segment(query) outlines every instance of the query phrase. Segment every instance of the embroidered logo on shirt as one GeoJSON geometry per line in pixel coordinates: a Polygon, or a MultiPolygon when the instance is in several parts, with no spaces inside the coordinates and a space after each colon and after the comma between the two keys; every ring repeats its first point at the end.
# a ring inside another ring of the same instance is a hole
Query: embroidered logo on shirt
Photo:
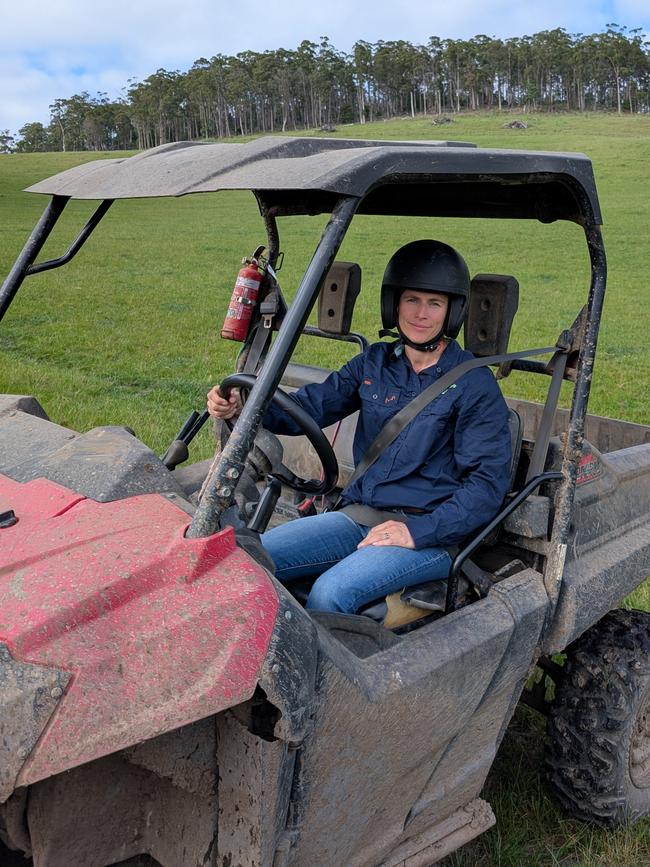
{"type": "Polygon", "coordinates": [[[366,385],[371,385],[373,381],[367,378],[363,380],[363,384],[366,385]]]}
{"type": "Polygon", "coordinates": [[[394,395],[390,395],[385,398],[384,403],[387,404],[396,400],[398,396],[394,395]]]}

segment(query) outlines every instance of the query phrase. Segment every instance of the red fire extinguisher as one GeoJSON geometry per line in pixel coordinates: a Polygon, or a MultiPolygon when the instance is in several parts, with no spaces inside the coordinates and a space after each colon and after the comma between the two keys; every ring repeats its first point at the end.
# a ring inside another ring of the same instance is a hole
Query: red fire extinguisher
{"type": "Polygon", "coordinates": [[[258,247],[252,257],[243,258],[243,266],[238,273],[226,316],[221,332],[221,338],[242,342],[246,340],[254,310],[259,294],[261,284],[266,274],[265,262],[259,258],[265,247],[258,247]]]}

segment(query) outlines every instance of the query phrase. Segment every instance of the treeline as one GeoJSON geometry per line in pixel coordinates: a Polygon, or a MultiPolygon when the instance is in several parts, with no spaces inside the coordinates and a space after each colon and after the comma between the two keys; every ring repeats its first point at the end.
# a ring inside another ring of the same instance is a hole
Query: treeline
{"type": "Polygon", "coordinates": [[[20,128],[18,141],[7,132],[0,136],[0,149],[21,151],[72,150],[108,150],[146,148],[173,141],[306,129],[329,128],[341,124],[420,114],[436,115],[479,109],[553,110],[650,112],[650,51],[642,33],[612,24],[603,33],[572,35],[561,28],[503,40],[480,35],[466,41],[431,37],[425,46],[403,41],[356,42],[350,54],[338,51],[325,36],[318,44],[304,40],[295,50],[247,51],[232,57],[221,55],[198,59],[187,72],[159,70],[140,82],[130,82],[125,98],[111,102],[104,93],[91,97],[87,92],[53,102],[49,126],[34,121],[20,128]]]}

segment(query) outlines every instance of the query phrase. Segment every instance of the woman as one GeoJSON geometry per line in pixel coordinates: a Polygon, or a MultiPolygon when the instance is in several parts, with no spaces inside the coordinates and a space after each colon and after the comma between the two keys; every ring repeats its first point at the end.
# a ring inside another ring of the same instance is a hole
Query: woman
{"type": "MultiPolygon", "coordinates": [[[[449,551],[495,515],[507,492],[511,457],[507,407],[491,372],[485,367],[467,372],[423,409],[358,479],[342,491],[342,509],[293,521],[262,534],[261,541],[274,560],[278,579],[289,584],[292,579],[315,577],[306,608],[353,613],[368,602],[409,586],[447,576],[451,563],[449,551]],[[359,505],[380,511],[374,521],[359,505]]],[[[360,410],[352,452],[356,464],[387,421],[424,389],[472,355],[454,341],[466,316],[470,279],[466,263],[454,249],[438,241],[420,240],[404,246],[390,259],[381,285],[381,305],[384,330],[397,326],[399,341],[375,343],[321,383],[303,387],[291,396],[323,427],[360,410]]],[[[226,401],[217,386],[208,393],[208,408],[212,416],[226,420],[238,414],[242,406],[236,392],[226,401]]],[[[272,405],[264,419],[264,426],[277,434],[297,434],[301,431],[272,405]]]]}

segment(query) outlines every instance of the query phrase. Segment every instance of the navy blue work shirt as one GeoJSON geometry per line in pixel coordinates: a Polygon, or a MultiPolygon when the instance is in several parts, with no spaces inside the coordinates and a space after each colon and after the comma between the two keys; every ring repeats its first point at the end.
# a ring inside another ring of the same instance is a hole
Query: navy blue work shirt
{"type": "MultiPolygon", "coordinates": [[[[483,367],[469,371],[428,404],[400,433],[365,473],[342,492],[345,503],[359,502],[377,509],[417,508],[427,513],[409,516],[405,523],[417,548],[455,546],[494,517],[508,492],[511,460],[511,446],[507,407],[491,370],[483,367]]],[[[375,343],[321,383],[306,385],[290,396],[323,428],[359,410],[360,414],[353,443],[353,456],[356,465],[387,421],[418,394],[458,364],[474,356],[450,340],[438,363],[416,374],[406,356],[401,343],[375,343]]],[[[262,424],[277,434],[299,434],[301,430],[272,404],[262,424]]]]}

